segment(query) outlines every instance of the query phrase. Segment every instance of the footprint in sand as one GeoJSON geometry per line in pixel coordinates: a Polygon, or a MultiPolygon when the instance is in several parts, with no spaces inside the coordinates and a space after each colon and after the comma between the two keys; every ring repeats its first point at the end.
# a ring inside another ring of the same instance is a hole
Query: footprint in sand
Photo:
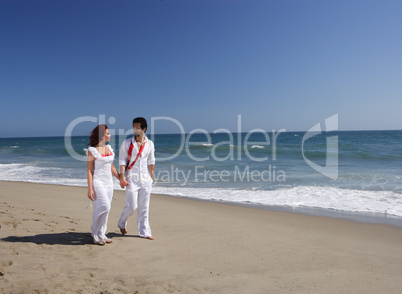
{"type": "Polygon", "coordinates": [[[42,272],[46,272],[46,269],[42,266],[44,265],[39,265],[41,264],[37,265],[36,265],[31,268],[34,270],[41,270],[42,272]]]}
{"type": "Polygon", "coordinates": [[[19,255],[19,254],[18,250],[17,252],[14,246],[13,246],[9,248],[11,249],[11,251],[10,255],[19,255]]]}
{"type": "MultiPolygon", "coordinates": [[[[113,281],[114,285],[117,286],[115,285],[120,286],[126,286],[126,282],[123,280],[119,278],[114,278],[113,281]]],[[[134,278],[129,279],[133,282],[136,282],[136,279],[134,278]]]]}
{"type": "Polygon", "coordinates": [[[9,261],[4,261],[0,262],[0,276],[4,276],[6,271],[7,267],[11,266],[13,263],[12,261],[8,260],[9,261]]]}
{"type": "Polygon", "coordinates": [[[1,261],[0,264],[1,267],[7,267],[12,265],[14,263],[11,261],[1,261]]]}
{"type": "Polygon", "coordinates": [[[41,221],[38,219],[32,219],[24,218],[23,221],[41,221]]]}

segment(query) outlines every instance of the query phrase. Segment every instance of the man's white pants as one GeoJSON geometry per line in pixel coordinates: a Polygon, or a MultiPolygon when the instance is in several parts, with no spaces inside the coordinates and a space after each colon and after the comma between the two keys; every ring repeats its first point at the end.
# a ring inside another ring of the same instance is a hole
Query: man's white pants
{"type": "Polygon", "coordinates": [[[137,202],[138,200],[138,205],[137,220],[138,230],[140,237],[145,237],[152,236],[150,227],[149,222],[149,215],[150,195],[152,187],[152,181],[147,181],[144,183],[134,183],[130,181],[128,186],[126,187],[126,191],[125,206],[121,215],[120,219],[117,226],[121,229],[127,228],[127,221],[128,217],[132,215],[135,211],[137,207],[137,202]]]}

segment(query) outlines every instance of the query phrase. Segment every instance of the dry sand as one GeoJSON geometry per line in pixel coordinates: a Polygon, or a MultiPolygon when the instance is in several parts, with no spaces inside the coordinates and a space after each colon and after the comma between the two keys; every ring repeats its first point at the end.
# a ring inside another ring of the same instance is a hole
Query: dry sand
{"type": "Polygon", "coordinates": [[[113,238],[113,243],[101,246],[91,244],[90,229],[92,212],[86,194],[86,188],[13,182],[0,182],[0,293],[220,293],[402,293],[402,229],[386,225],[355,223],[345,220],[310,216],[293,213],[280,212],[157,195],[152,195],[150,220],[155,241],[138,238],[135,217],[129,219],[128,236],[121,236],[116,225],[124,203],[124,191],[116,191],[109,220],[108,236],[113,238]]]}

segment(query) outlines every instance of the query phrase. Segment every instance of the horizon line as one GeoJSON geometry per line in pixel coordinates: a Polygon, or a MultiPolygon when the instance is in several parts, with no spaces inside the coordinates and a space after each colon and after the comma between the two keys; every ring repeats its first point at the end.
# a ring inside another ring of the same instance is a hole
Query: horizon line
{"type": "MultiPolygon", "coordinates": [[[[0,137],[0,139],[22,139],[27,138],[25,139],[34,138],[58,138],[67,137],[63,135],[54,135],[46,136],[40,135],[38,136],[24,136],[4,137],[0,137]]],[[[350,130],[340,130],[328,131],[331,132],[365,132],[386,131],[402,131],[402,129],[367,129],[359,130],[354,129],[350,130]]],[[[181,133],[157,133],[153,134],[146,134],[147,136],[160,135],[181,135],[181,133]]],[[[309,131],[290,131],[286,130],[281,133],[306,133],[309,131]]],[[[206,132],[209,134],[227,134],[227,132],[206,132]]],[[[69,137],[89,137],[89,135],[85,134],[86,135],[82,135],[66,136],[69,137]]],[[[251,132],[253,130],[249,130],[251,131],[240,132],[242,134],[251,132]]],[[[234,134],[238,134],[239,132],[229,131],[234,134]]],[[[264,130],[268,133],[272,133],[273,129],[272,131],[264,130]]],[[[327,133],[327,131],[323,130],[322,133],[327,133]]],[[[188,135],[190,133],[184,133],[184,135],[188,135]]],[[[277,132],[281,130],[273,130],[277,132]]],[[[130,134],[126,136],[130,136],[134,134],[130,134]]],[[[118,135],[112,135],[115,136],[120,136],[118,135]]],[[[125,135],[120,135],[123,136],[125,135]]]]}

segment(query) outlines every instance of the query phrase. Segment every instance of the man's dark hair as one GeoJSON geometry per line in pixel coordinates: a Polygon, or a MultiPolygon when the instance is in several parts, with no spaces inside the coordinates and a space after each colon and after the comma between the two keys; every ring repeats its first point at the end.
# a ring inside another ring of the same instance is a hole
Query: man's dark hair
{"type": "Polygon", "coordinates": [[[140,123],[141,125],[141,129],[144,130],[142,129],[147,128],[147,122],[145,118],[141,117],[136,117],[138,118],[134,118],[133,123],[134,126],[134,123],[140,123]]]}

